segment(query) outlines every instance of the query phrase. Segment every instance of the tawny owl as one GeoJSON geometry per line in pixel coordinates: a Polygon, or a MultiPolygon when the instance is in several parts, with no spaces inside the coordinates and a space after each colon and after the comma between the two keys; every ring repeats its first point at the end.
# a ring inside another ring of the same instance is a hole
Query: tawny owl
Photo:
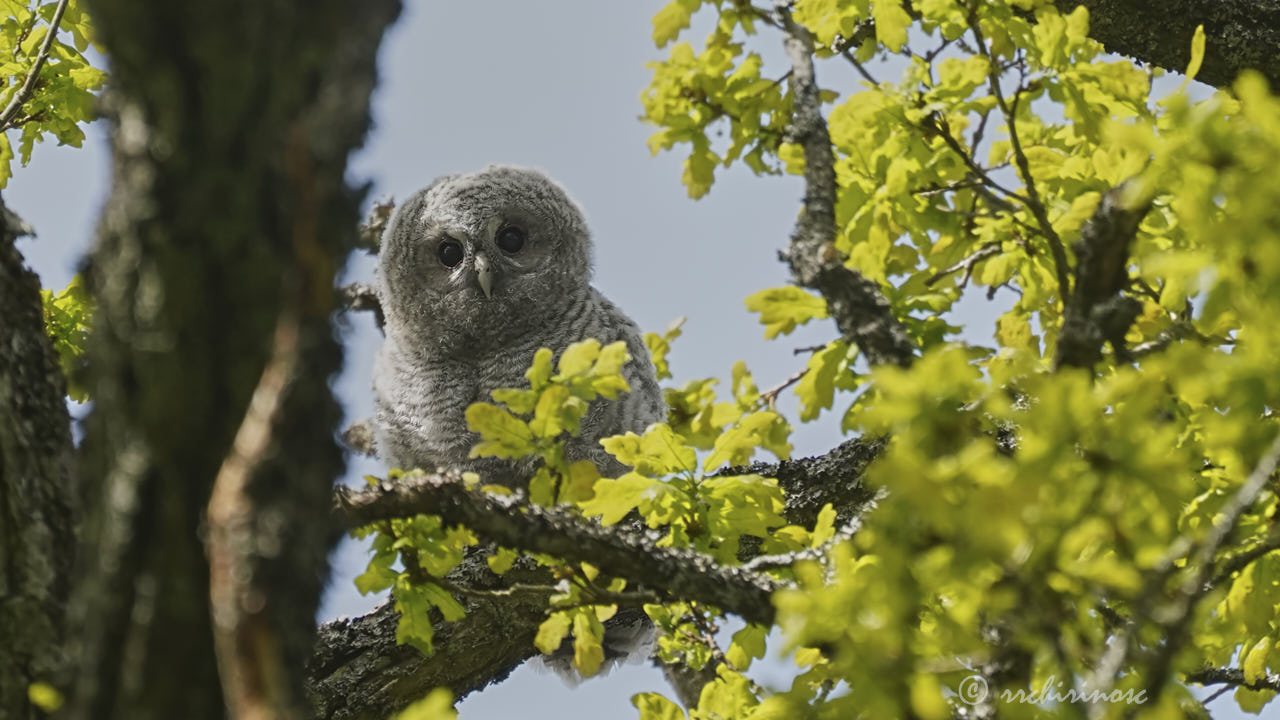
{"type": "MultiPolygon", "coordinates": [[[[557,355],[573,342],[593,337],[603,344],[624,340],[631,356],[623,371],[631,392],[593,403],[581,422],[581,433],[566,445],[568,460],[590,459],[605,476],[616,476],[623,468],[599,446],[600,438],[643,429],[665,419],[665,405],[642,334],[629,318],[591,285],[592,242],[582,212],[561,187],[536,170],[494,165],[478,172],[443,177],[407,199],[397,210],[380,250],[378,292],[385,316],[385,341],[375,365],[375,442],[379,454],[390,466],[406,468],[450,467],[478,471],[487,481],[518,485],[534,471],[532,462],[468,458],[477,436],[469,431],[463,414],[471,403],[491,400],[491,390],[528,385],[524,375],[539,347],[550,347],[557,355]]],[[[624,639],[606,637],[606,651],[625,654],[624,639]]]]}

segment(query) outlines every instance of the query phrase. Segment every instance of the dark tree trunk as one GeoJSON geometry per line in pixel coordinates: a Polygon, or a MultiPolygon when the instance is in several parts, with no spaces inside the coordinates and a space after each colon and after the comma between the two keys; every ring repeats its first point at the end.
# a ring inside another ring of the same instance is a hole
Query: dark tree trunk
{"type": "Polygon", "coordinates": [[[28,702],[28,686],[35,681],[58,685],[65,665],[62,649],[66,597],[75,546],[72,479],[70,474],[71,442],[63,379],[42,319],[38,279],[25,266],[14,244],[22,223],[0,203],[0,639],[0,718],[19,720],[44,716],[28,702]]]}
{"type": "Polygon", "coordinates": [[[70,718],[153,720],[307,715],[302,672],[312,648],[316,607],[338,531],[330,516],[332,484],[345,465],[333,438],[340,412],[326,382],[341,366],[341,349],[331,330],[334,276],[354,242],[361,193],[344,184],[347,157],[366,134],[376,52],[384,29],[399,10],[396,0],[353,3],[337,0],[155,3],[138,0],[99,0],[90,6],[112,63],[113,184],[91,260],[90,284],[98,303],[90,352],[94,409],[88,421],[81,463],[87,509],[72,620],[79,666],[68,709],[70,718]]]}
{"type": "Polygon", "coordinates": [[[1201,81],[1217,87],[1229,87],[1243,69],[1249,68],[1261,72],[1269,81],[1273,90],[1280,86],[1280,0],[1166,0],[1159,2],[1148,0],[1054,0],[1063,13],[1084,5],[1090,12],[1090,35],[1111,52],[1125,55],[1176,72],[1183,72],[1190,62],[1192,39],[1197,26],[1205,26],[1206,43],[1203,64],[1197,77],[1201,81]]]}

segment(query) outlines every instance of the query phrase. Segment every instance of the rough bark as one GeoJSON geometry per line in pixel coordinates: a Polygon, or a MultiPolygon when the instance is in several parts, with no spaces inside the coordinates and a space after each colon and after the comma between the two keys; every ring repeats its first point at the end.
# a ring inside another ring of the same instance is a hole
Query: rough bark
{"type": "Polygon", "coordinates": [[[623,523],[610,527],[561,510],[529,504],[512,496],[498,496],[466,488],[458,476],[418,474],[356,492],[339,491],[338,505],[353,527],[424,513],[440,516],[446,526],[462,525],[500,546],[563,558],[572,562],[589,562],[610,576],[626,578],[645,587],[667,593],[672,597],[695,600],[733,612],[754,623],[771,624],[775,613],[770,598],[777,585],[768,577],[739,568],[718,565],[710,556],[688,550],[658,546],[661,533],[634,528],[623,523]]]}
{"type": "Polygon", "coordinates": [[[1200,81],[1219,87],[1229,86],[1244,68],[1255,68],[1268,78],[1272,89],[1280,87],[1280,0],[1168,0],[1161,2],[1146,0],[1056,0],[1055,4],[1062,12],[1069,12],[1078,6],[1084,5],[1090,12],[1090,35],[1109,51],[1178,72],[1184,71],[1189,64],[1192,39],[1196,26],[1203,25],[1206,33],[1206,48],[1203,64],[1197,77],[1200,81]]]}
{"type": "MultiPolygon", "coordinates": [[[[316,717],[326,720],[381,720],[436,687],[448,687],[458,699],[506,678],[510,672],[538,652],[532,645],[537,628],[546,616],[547,595],[518,593],[500,598],[459,597],[468,614],[460,621],[447,623],[435,616],[434,655],[427,656],[411,646],[396,644],[395,635],[399,617],[390,603],[360,618],[333,621],[320,627],[315,654],[308,665],[309,689],[316,717]]],[[[481,589],[501,589],[507,581],[547,583],[545,577],[514,567],[503,580],[493,575],[482,561],[465,568],[463,583],[481,589]]]]}
{"type": "Polygon", "coordinates": [[[1120,293],[1130,281],[1128,268],[1129,250],[1142,219],[1151,207],[1149,198],[1129,198],[1131,186],[1122,184],[1105,193],[1093,215],[1083,226],[1080,239],[1074,247],[1077,260],[1071,294],[1066,300],[1064,320],[1057,346],[1055,367],[1075,367],[1091,371],[1101,358],[1104,343],[1110,342],[1118,354],[1124,353],[1124,335],[1141,310],[1141,303],[1120,293]]]}
{"type": "Polygon", "coordinates": [[[366,2],[147,3],[141,0],[98,1],[90,6],[112,63],[113,185],[91,261],[90,284],[99,304],[90,351],[94,410],[88,421],[81,465],[87,509],[72,621],[79,661],[68,718],[225,718],[228,714],[215,656],[205,518],[215,477],[237,462],[241,483],[231,483],[232,506],[210,551],[236,567],[218,623],[224,666],[243,675],[225,678],[233,712],[307,716],[302,670],[313,646],[315,611],[338,528],[329,520],[330,490],[344,463],[333,438],[340,411],[326,384],[341,365],[341,351],[330,327],[335,272],[354,243],[360,194],[345,185],[346,158],[366,133],[375,56],[384,28],[399,10],[396,0],[366,2]],[[294,363],[262,418],[270,376],[263,372],[290,323],[294,363]]]}
{"type": "MultiPolygon", "coordinates": [[[[545,618],[546,598],[515,594],[503,600],[460,598],[467,606],[467,617],[454,623],[436,623],[435,654],[429,658],[395,642],[396,614],[389,604],[362,618],[332,622],[322,626],[309,672],[311,693],[319,717],[329,720],[377,719],[437,686],[450,687],[458,697],[505,678],[510,671],[536,653],[531,642],[539,623],[545,618]]],[[[726,469],[725,473],[753,473],[777,478],[787,492],[786,519],[793,523],[811,525],[824,504],[832,503],[841,526],[847,525],[869,506],[874,494],[861,482],[864,469],[884,447],[881,441],[851,439],[821,456],[726,469]]],[[[501,587],[490,574],[468,572],[470,586],[501,587]]],[[[529,537],[530,542],[560,543],[563,539],[529,537]]],[[[627,578],[627,567],[601,568],[627,578]]],[[[410,491],[412,504],[428,503],[410,491]]],[[[539,524],[541,531],[553,530],[551,524],[539,524]]],[[[502,523],[501,514],[493,522],[502,523]]]]}
{"type": "Polygon", "coordinates": [[[872,365],[888,363],[908,367],[914,358],[915,347],[901,322],[897,319],[877,283],[845,265],[834,245],[836,232],[835,223],[836,180],[833,148],[821,105],[813,64],[814,46],[810,33],[791,18],[787,0],[775,0],[777,23],[784,33],[784,46],[791,64],[789,79],[794,99],[794,116],[789,134],[792,140],[803,145],[805,190],[803,207],[792,232],[789,246],[781,253],[798,285],[816,290],[826,299],[829,312],[844,337],[855,344],[872,365]]]}
{"type": "Polygon", "coordinates": [[[59,686],[66,663],[62,646],[67,596],[75,547],[72,476],[70,472],[71,441],[64,382],[42,318],[38,279],[24,264],[14,242],[23,224],[0,203],[0,639],[0,719],[27,720],[45,716],[28,702],[28,685],[37,681],[59,686]]]}

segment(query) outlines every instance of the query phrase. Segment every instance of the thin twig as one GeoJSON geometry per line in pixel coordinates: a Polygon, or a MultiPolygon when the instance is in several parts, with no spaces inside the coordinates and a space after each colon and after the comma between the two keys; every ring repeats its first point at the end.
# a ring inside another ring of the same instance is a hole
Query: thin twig
{"type": "Polygon", "coordinates": [[[42,45],[30,72],[19,90],[0,114],[0,131],[9,129],[9,124],[21,108],[31,97],[34,91],[38,76],[50,53],[52,44],[56,37],[61,20],[70,0],[59,0],[50,24],[49,30],[43,41],[42,45]]]}
{"type": "Polygon", "coordinates": [[[1233,574],[1243,570],[1255,561],[1265,555],[1280,549],[1280,533],[1275,533],[1258,544],[1223,561],[1213,578],[1208,581],[1204,589],[1207,591],[1219,586],[1231,578],[1233,574]]]}
{"type": "Polygon", "coordinates": [[[974,266],[980,261],[1001,253],[1001,244],[996,242],[985,245],[970,255],[958,262],[936,273],[925,281],[925,286],[930,287],[943,278],[955,272],[962,270],[966,270],[966,277],[971,273],[974,266]]]}
{"type": "Polygon", "coordinates": [[[1182,535],[1164,555],[1138,604],[1142,610],[1119,632],[1100,659],[1091,684],[1105,693],[1110,691],[1136,645],[1142,619],[1160,615],[1165,618],[1159,622],[1164,640],[1145,672],[1141,672],[1151,704],[1157,702],[1162,691],[1172,659],[1181,647],[1191,621],[1195,604],[1206,592],[1214,558],[1235,528],[1239,520],[1266,487],[1280,460],[1280,436],[1276,437],[1243,484],[1216,516],[1215,521],[1187,564],[1190,572],[1178,586],[1171,603],[1162,610],[1157,606],[1165,594],[1166,581],[1177,569],[1177,562],[1190,554],[1196,542],[1190,536],[1182,535]]]}
{"type": "Polygon", "coordinates": [[[932,128],[950,149],[957,154],[973,174],[982,180],[983,184],[1003,194],[1024,204],[1030,204],[1029,198],[1005,187],[991,178],[986,169],[978,165],[968,153],[951,134],[949,125],[944,118],[933,117],[934,128],[932,128]]]}
{"type": "Polygon", "coordinates": [[[878,87],[880,83],[872,76],[862,63],[858,61],[854,55],[847,49],[840,54],[850,62],[864,79],[874,87],[878,87]]]}
{"type": "Polygon", "coordinates": [[[999,75],[1002,71],[991,55],[978,22],[971,16],[969,24],[981,53],[987,60],[991,71],[988,75],[988,85],[1006,119],[1016,166],[1026,189],[1026,204],[1039,224],[1041,233],[1047,240],[1053,257],[1059,288],[1060,299],[1064,307],[1070,296],[1069,264],[1062,239],[1053,227],[1037,189],[1029,167],[1029,161],[1023,149],[1017,129],[1016,113],[1023,89],[1020,83],[1012,104],[1007,101],[999,82],[999,75]]]}
{"type": "Polygon", "coordinates": [[[760,399],[765,401],[769,407],[773,407],[779,394],[787,388],[793,385],[803,378],[809,372],[807,367],[794,373],[786,379],[777,385],[761,393],[760,394],[760,399]]]}
{"type": "Polygon", "coordinates": [[[788,248],[781,255],[789,265],[796,284],[816,290],[827,300],[830,313],[844,337],[857,345],[872,365],[890,363],[903,367],[909,366],[915,357],[915,345],[877,283],[845,265],[835,247],[835,209],[837,190],[834,151],[824,115],[813,63],[814,48],[812,35],[792,18],[789,3],[784,0],[775,0],[775,17],[783,29],[785,49],[792,68],[790,83],[793,99],[793,116],[789,136],[802,146],[805,160],[804,179],[805,183],[804,208],[796,221],[788,248]]]}

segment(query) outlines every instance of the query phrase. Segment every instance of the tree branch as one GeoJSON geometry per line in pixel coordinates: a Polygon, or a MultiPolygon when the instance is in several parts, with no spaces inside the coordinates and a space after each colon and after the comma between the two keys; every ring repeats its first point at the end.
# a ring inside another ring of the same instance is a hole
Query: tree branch
{"type": "Polygon", "coordinates": [[[1243,570],[1263,556],[1280,549],[1280,534],[1274,534],[1255,545],[1226,559],[1217,570],[1213,578],[1207,581],[1205,589],[1210,590],[1229,580],[1235,573],[1243,570]]]}
{"type": "MultiPolygon", "coordinates": [[[[1145,684],[1150,702],[1157,702],[1162,692],[1172,660],[1186,639],[1196,603],[1210,589],[1214,558],[1224,545],[1240,519],[1267,486],[1280,461],[1280,436],[1277,436],[1256,464],[1248,477],[1219,512],[1199,545],[1188,535],[1181,535],[1162,559],[1135,606],[1139,609],[1115,636],[1100,659],[1091,684],[1106,693],[1111,689],[1137,644],[1137,637],[1144,621],[1155,620],[1163,639],[1146,664],[1135,671],[1145,684]],[[1183,558],[1187,558],[1187,573],[1166,602],[1167,582],[1183,558]]],[[[1092,716],[1101,716],[1104,707],[1090,707],[1092,716]]]]}
{"type": "Polygon", "coordinates": [[[1273,0],[1171,0],[1155,3],[1144,0],[1056,0],[1055,4],[1064,14],[1083,4],[1090,12],[1090,35],[1110,52],[1121,54],[1177,72],[1183,72],[1189,64],[1192,39],[1196,27],[1203,24],[1206,34],[1205,56],[1196,79],[1217,87],[1228,87],[1245,67],[1256,69],[1268,78],[1272,88],[1280,88],[1280,24],[1280,5],[1273,0]]]}
{"type": "Polygon", "coordinates": [[[372,254],[377,254],[380,248],[382,236],[391,217],[395,206],[395,199],[389,198],[385,200],[375,201],[371,206],[359,227],[356,246],[372,254]]]}
{"type": "MultiPolygon", "coordinates": [[[[461,597],[468,614],[458,622],[435,623],[434,654],[428,658],[411,647],[397,644],[395,637],[397,615],[389,604],[364,617],[328,623],[320,628],[313,658],[308,665],[308,689],[318,716],[330,720],[384,716],[436,686],[450,687],[457,698],[506,677],[510,671],[536,653],[531,642],[538,626],[545,617],[546,601],[529,593],[515,593],[508,597],[461,597]],[[502,633],[493,633],[495,627],[504,628],[502,633]]],[[[821,456],[773,463],[759,463],[722,470],[721,474],[756,474],[777,478],[787,497],[786,519],[792,523],[812,526],[823,506],[829,503],[837,510],[837,525],[847,526],[869,507],[875,494],[861,483],[864,470],[883,448],[883,441],[852,439],[821,456]]],[[[511,570],[499,580],[481,562],[479,568],[464,570],[468,587],[493,587],[499,592],[511,583],[524,581],[511,570]]],[[[500,523],[512,514],[504,507],[488,507],[500,523]]],[[[519,523],[540,522],[517,516],[519,523]]],[[[530,578],[530,582],[546,582],[543,578],[530,578]]],[[[440,510],[433,506],[428,511],[439,515],[440,510]]],[[[596,531],[614,532],[597,526],[596,531]]]]}
{"type": "Polygon", "coordinates": [[[739,568],[721,566],[704,554],[680,549],[657,547],[658,535],[633,530],[622,525],[606,527],[561,510],[526,504],[510,496],[496,496],[466,488],[460,479],[445,475],[411,474],[397,481],[387,481],[359,492],[339,487],[335,503],[352,528],[388,519],[424,514],[439,515],[446,525],[463,525],[497,545],[532,552],[544,553],[576,562],[589,562],[608,574],[684,599],[697,600],[737,614],[749,621],[770,625],[775,615],[770,596],[778,585],[768,577],[739,568]]]}
{"type": "Polygon", "coordinates": [[[1142,307],[1137,302],[1120,294],[1128,282],[1129,249],[1141,221],[1150,207],[1150,199],[1133,200],[1130,183],[1122,183],[1104,194],[1097,209],[1081,230],[1081,237],[1075,247],[1077,260],[1074,288],[1067,301],[1062,330],[1058,341],[1055,367],[1069,366],[1091,370],[1100,358],[1103,343],[1109,340],[1118,353],[1124,353],[1123,336],[1142,307]]]}
{"type": "Polygon", "coordinates": [[[844,265],[834,245],[836,182],[832,145],[823,114],[813,64],[814,42],[808,31],[793,20],[786,0],[775,0],[775,14],[784,33],[784,45],[792,66],[790,80],[794,106],[794,119],[790,135],[803,146],[805,162],[805,195],[803,209],[792,232],[789,247],[780,255],[789,265],[796,284],[819,291],[827,301],[829,310],[843,336],[857,345],[872,365],[890,363],[904,367],[913,361],[915,350],[913,343],[876,283],[844,265]]]}
{"type": "MultiPolygon", "coordinates": [[[[547,597],[531,593],[515,593],[504,597],[460,596],[467,615],[450,623],[433,613],[434,653],[429,657],[410,645],[400,645],[396,639],[399,616],[390,602],[362,617],[329,622],[319,627],[313,656],[307,664],[308,691],[316,717],[325,720],[350,720],[385,717],[436,687],[449,687],[457,699],[506,678],[514,669],[537,653],[533,643],[537,628],[546,617],[547,597]]],[[[546,582],[546,577],[525,577],[518,563],[501,580],[492,574],[482,560],[467,559],[462,570],[470,587],[504,588],[503,582],[546,582]]]]}
{"type": "Polygon", "coordinates": [[[19,90],[0,114],[0,133],[13,127],[10,123],[34,92],[38,76],[49,56],[53,42],[56,38],[59,25],[70,0],[59,0],[46,35],[30,72],[19,90]]]}
{"type": "Polygon", "coordinates": [[[1243,670],[1234,668],[1206,668],[1187,674],[1183,681],[1206,686],[1221,684],[1236,687],[1244,687],[1254,690],[1267,690],[1280,692],[1280,675],[1274,674],[1266,674],[1253,681],[1246,681],[1243,670]]]}
{"type": "Polygon", "coordinates": [[[372,286],[364,283],[353,283],[338,289],[340,301],[343,307],[349,311],[368,311],[374,314],[375,321],[379,329],[383,328],[385,319],[380,302],[372,286]]]}

